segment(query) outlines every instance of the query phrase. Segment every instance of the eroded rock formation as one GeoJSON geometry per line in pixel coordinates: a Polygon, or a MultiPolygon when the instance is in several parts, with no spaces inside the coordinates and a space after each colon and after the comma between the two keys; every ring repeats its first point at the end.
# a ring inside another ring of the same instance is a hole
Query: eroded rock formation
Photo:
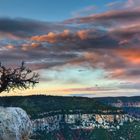
{"type": "Polygon", "coordinates": [[[28,116],[25,111],[20,108],[11,107],[3,108],[5,107],[0,107],[0,140],[28,140],[31,132],[31,122],[28,116]]]}
{"type": "Polygon", "coordinates": [[[124,124],[123,123],[130,121],[134,121],[135,119],[135,118],[126,114],[90,114],[64,114],[66,115],[58,114],[60,115],[49,116],[44,118],[32,120],[33,131],[35,132],[39,130],[44,131],[44,130],[47,132],[51,132],[55,130],[59,130],[64,124],[69,126],[72,129],[92,129],[97,128],[114,129],[119,129],[120,126],[124,124]]]}

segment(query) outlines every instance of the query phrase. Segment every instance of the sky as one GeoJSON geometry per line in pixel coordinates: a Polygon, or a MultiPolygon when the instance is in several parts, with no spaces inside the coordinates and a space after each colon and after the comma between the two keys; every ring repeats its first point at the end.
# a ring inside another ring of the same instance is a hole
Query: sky
{"type": "MultiPolygon", "coordinates": [[[[32,0],[0,0],[0,60],[4,66],[15,68],[19,66],[22,61],[25,61],[27,66],[40,75],[40,83],[33,89],[18,91],[11,91],[8,95],[26,95],[41,94],[52,95],[75,96],[101,97],[106,96],[135,96],[140,95],[140,17],[140,0],[57,0],[40,0],[36,1],[32,0]]],[[[1,95],[7,95],[4,91],[1,95]]]]}

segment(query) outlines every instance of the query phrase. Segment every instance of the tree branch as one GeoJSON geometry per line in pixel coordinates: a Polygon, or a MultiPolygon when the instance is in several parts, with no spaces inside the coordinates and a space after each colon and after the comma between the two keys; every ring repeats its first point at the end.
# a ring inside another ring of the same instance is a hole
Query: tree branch
{"type": "Polygon", "coordinates": [[[38,82],[39,84],[39,77],[38,73],[33,73],[32,70],[26,67],[24,62],[22,62],[21,66],[17,68],[13,69],[11,68],[7,68],[0,63],[0,92],[6,91],[9,92],[10,90],[14,90],[15,88],[20,89],[27,89],[31,87],[34,87],[38,82]]]}

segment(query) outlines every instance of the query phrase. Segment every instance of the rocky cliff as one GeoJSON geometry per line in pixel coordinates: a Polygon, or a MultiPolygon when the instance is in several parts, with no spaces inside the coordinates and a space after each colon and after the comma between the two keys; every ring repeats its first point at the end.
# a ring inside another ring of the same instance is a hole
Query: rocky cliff
{"type": "Polygon", "coordinates": [[[31,132],[32,127],[31,126],[31,122],[28,116],[25,111],[20,108],[11,107],[3,108],[5,107],[0,107],[0,140],[28,140],[31,132]]]}
{"type": "Polygon", "coordinates": [[[44,131],[49,132],[56,130],[60,130],[59,129],[64,127],[64,125],[66,125],[70,127],[72,129],[86,129],[103,128],[112,130],[117,129],[119,129],[122,124],[129,121],[131,122],[135,120],[135,118],[126,114],[62,114],[64,115],[60,114],[58,115],[57,115],[46,117],[45,118],[32,120],[33,128],[33,130],[34,132],[42,130],[40,131],[44,131]]]}
{"type": "Polygon", "coordinates": [[[125,112],[130,115],[135,117],[140,118],[140,97],[139,96],[135,97],[113,97],[115,98],[111,97],[105,98],[107,97],[101,98],[97,98],[97,101],[101,101],[100,102],[105,104],[108,105],[115,107],[120,108],[125,112]]]}

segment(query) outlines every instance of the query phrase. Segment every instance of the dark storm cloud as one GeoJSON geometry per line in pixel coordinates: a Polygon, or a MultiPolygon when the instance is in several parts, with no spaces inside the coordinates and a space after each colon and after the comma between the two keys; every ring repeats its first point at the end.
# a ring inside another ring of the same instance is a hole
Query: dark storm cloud
{"type": "Polygon", "coordinates": [[[65,29],[65,26],[57,23],[45,22],[44,22],[33,20],[26,19],[20,18],[12,19],[14,18],[0,18],[0,35],[3,36],[10,36],[10,35],[14,37],[14,36],[17,37],[24,37],[26,38],[31,36],[40,34],[47,33],[53,30],[53,31],[57,30],[55,31],[61,31],[65,29]]]}
{"type": "Polygon", "coordinates": [[[140,21],[139,19],[140,17],[140,10],[138,9],[130,9],[128,10],[122,10],[108,11],[104,13],[96,14],[90,16],[82,17],[75,18],[66,20],[64,23],[67,24],[75,23],[80,24],[88,23],[99,24],[98,26],[103,25],[103,26],[110,25],[119,24],[119,25],[123,23],[127,24],[128,23],[134,22],[135,19],[135,23],[140,21]]]}
{"type": "Polygon", "coordinates": [[[31,44],[27,43],[29,44],[22,44],[19,46],[13,45],[15,46],[10,45],[4,46],[0,51],[0,61],[5,63],[6,65],[8,61],[8,65],[16,65],[20,63],[21,61],[25,61],[28,64],[34,69],[43,69],[58,66],[63,65],[69,62],[71,59],[76,58],[78,57],[78,53],[72,52],[59,51],[59,52],[52,51],[52,48],[51,51],[48,47],[44,47],[42,44],[36,45],[35,46],[32,42],[31,44]]]}

